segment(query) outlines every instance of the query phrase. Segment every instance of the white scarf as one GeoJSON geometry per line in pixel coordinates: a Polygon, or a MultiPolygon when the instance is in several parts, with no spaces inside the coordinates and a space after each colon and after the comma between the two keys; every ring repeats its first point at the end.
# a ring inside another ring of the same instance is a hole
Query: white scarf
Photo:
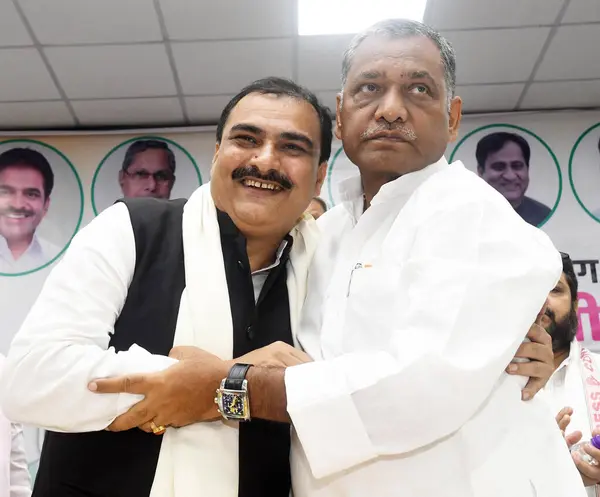
{"type": "MultiPolygon", "coordinates": [[[[174,345],[192,345],[212,353],[225,360],[232,359],[233,341],[233,331],[229,297],[216,210],[208,183],[196,190],[185,206],[183,216],[183,237],[186,286],[182,294],[174,341],[174,345]]],[[[238,423],[219,421],[199,423],[177,429],[167,429],[163,439],[153,485],[150,497],[238,497],[238,423]]],[[[301,309],[305,298],[308,270],[317,241],[318,231],[313,219],[305,215],[292,231],[293,243],[287,269],[287,277],[292,333],[295,339],[301,309]]]]}

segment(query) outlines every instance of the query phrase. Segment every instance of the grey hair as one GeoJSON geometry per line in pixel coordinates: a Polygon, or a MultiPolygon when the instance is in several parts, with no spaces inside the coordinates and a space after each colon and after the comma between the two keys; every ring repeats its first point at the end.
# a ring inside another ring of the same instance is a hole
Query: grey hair
{"type": "Polygon", "coordinates": [[[416,36],[422,36],[431,40],[439,49],[443,67],[447,98],[447,106],[449,111],[451,101],[455,94],[456,80],[456,59],[454,50],[451,44],[439,33],[425,24],[415,21],[403,19],[387,19],[379,22],[359,33],[353,38],[343,56],[342,71],[342,90],[346,84],[348,75],[356,52],[359,46],[368,38],[375,36],[381,36],[394,39],[397,38],[404,38],[416,36]]]}

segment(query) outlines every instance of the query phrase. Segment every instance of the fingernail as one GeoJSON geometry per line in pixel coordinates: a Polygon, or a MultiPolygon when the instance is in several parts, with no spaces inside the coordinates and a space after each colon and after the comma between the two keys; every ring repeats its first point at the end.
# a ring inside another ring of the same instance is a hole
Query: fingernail
{"type": "Polygon", "coordinates": [[[508,366],[508,372],[509,372],[513,373],[517,371],[517,365],[513,364],[512,364],[508,366]]]}
{"type": "Polygon", "coordinates": [[[97,389],[97,384],[94,382],[92,382],[88,384],[88,389],[91,391],[96,391],[97,389]]]}
{"type": "Polygon", "coordinates": [[[522,397],[523,400],[529,400],[531,398],[531,394],[528,392],[523,392],[522,397]]]}

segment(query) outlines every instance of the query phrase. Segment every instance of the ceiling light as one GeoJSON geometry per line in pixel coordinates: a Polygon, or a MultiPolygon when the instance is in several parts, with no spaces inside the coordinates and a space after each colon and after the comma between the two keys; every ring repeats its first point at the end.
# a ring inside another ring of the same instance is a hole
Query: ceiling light
{"type": "Polygon", "coordinates": [[[381,20],[393,18],[401,18],[419,21],[423,20],[427,0],[298,0],[298,35],[305,35],[346,34],[358,32],[381,20]]]}

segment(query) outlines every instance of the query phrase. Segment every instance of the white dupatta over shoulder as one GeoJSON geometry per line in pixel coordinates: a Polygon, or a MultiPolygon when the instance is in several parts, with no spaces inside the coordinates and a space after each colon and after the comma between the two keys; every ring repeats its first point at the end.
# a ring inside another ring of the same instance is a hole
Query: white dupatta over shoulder
{"type": "MultiPolygon", "coordinates": [[[[216,211],[209,183],[199,188],[191,197],[184,208],[183,221],[183,234],[186,286],[182,294],[174,341],[174,346],[187,345],[199,347],[224,359],[232,359],[233,341],[232,319],[216,211]]],[[[238,423],[219,421],[200,423],[177,429],[167,429],[163,441],[150,497],[238,497],[238,423]]],[[[300,313],[305,298],[308,269],[317,243],[318,229],[311,217],[303,217],[290,233],[294,240],[287,268],[287,277],[292,333],[295,340],[300,313]]]]}

